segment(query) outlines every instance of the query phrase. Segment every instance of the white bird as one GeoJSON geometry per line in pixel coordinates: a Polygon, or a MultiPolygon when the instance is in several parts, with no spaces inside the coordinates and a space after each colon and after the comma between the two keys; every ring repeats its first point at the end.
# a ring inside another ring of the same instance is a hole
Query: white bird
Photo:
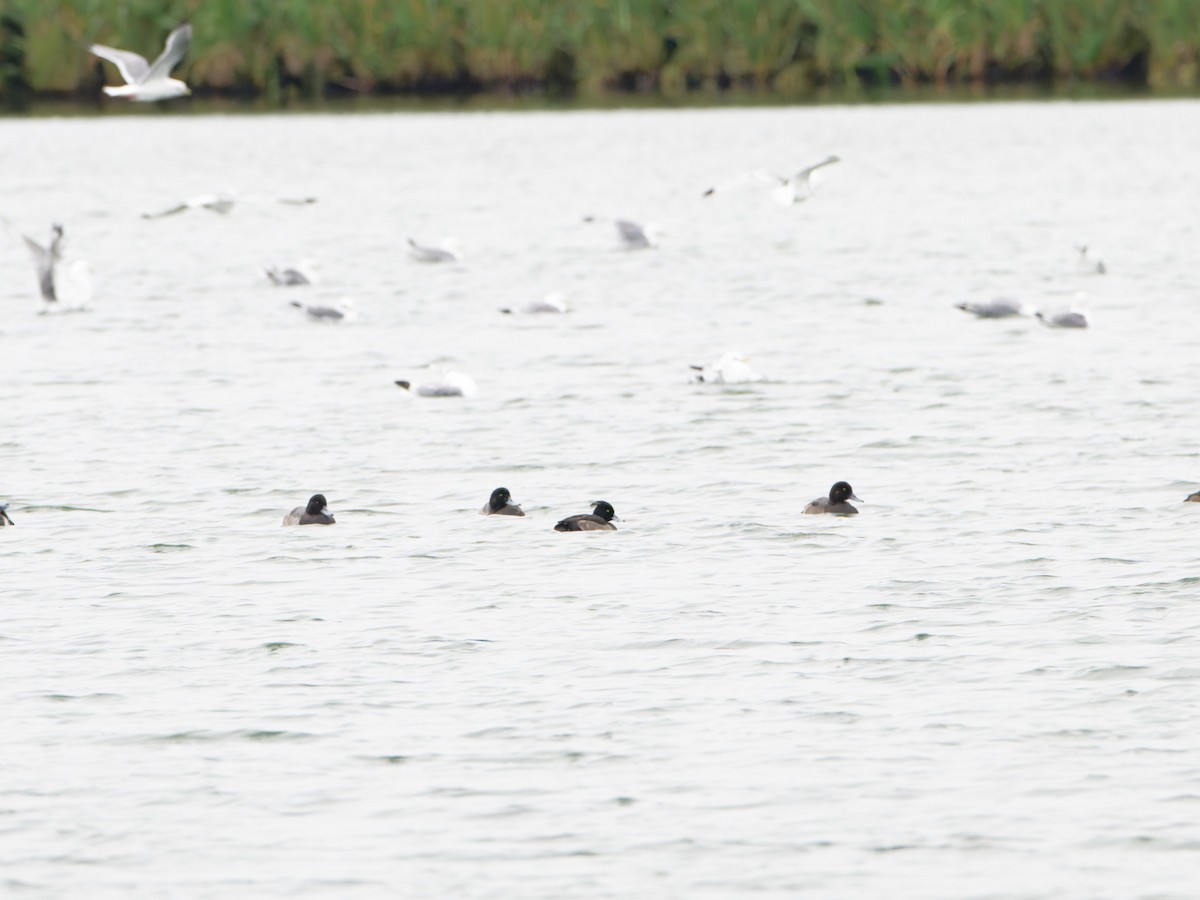
{"type": "Polygon", "coordinates": [[[722,354],[715,363],[705,366],[690,366],[697,374],[693,376],[693,380],[700,383],[725,384],[751,383],[765,381],[765,377],[753,370],[747,357],[737,352],[730,351],[722,354]]]}
{"type": "Polygon", "coordinates": [[[293,206],[305,206],[317,203],[317,197],[307,196],[267,198],[262,195],[242,195],[232,190],[202,194],[181,200],[156,212],[143,214],[143,218],[155,219],[177,214],[191,209],[205,209],[223,215],[228,214],[236,203],[253,202],[263,202],[272,198],[278,203],[293,206]]]}
{"type": "Polygon", "coordinates": [[[1089,323],[1085,314],[1076,310],[1069,310],[1045,314],[1039,311],[1035,315],[1038,320],[1049,327],[1062,328],[1072,328],[1079,329],[1088,327],[1089,323]]]}
{"type": "Polygon", "coordinates": [[[1021,315],[1031,315],[1032,311],[1027,305],[1017,300],[1009,298],[996,298],[990,301],[978,302],[966,301],[956,304],[956,308],[972,313],[980,318],[1000,318],[1021,315]]]}
{"type": "Polygon", "coordinates": [[[317,321],[330,322],[349,321],[356,317],[356,311],[353,301],[349,299],[343,299],[334,304],[306,304],[293,300],[290,305],[303,310],[309,318],[317,321]]]}
{"type": "Polygon", "coordinates": [[[525,314],[564,314],[571,310],[571,304],[569,298],[561,292],[554,292],[546,295],[543,299],[531,301],[517,308],[503,308],[499,311],[506,314],[520,313],[525,314]]]}
{"type": "Polygon", "coordinates": [[[318,280],[316,272],[317,265],[312,259],[305,259],[293,265],[287,266],[264,266],[264,271],[272,283],[277,286],[287,287],[309,285],[313,284],[318,280]]]}
{"type": "Polygon", "coordinates": [[[188,49],[192,35],[192,26],[186,23],[172,30],[166,40],[164,50],[152,64],[139,54],[93,43],[89,48],[91,53],[116,65],[126,84],[115,87],[106,85],[103,89],[105,94],[113,97],[126,97],[133,101],[150,102],[190,95],[191,90],[184,82],[170,77],[170,72],[184,57],[188,49]]]}
{"type": "Polygon", "coordinates": [[[711,196],[719,190],[723,192],[750,182],[772,186],[772,198],[781,205],[787,206],[809,199],[820,184],[820,169],[841,161],[837,155],[831,155],[824,160],[802,169],[791,177],[784,177],[768,171],[758,170],[739,177],[729,184],[719,187],[712,187],[705,191],[703,197],[711,196]]]}
{"type": "Polygon", "coordinates": [[[50,239],[45,246],[19,231],[6,219],[0,216],[0,222],[20,237],[30,252],[34,263],[39,292],[46,305],[46,310],[80,311],[91,298],[90,268],[86,261],[77,258],[64,266],[64,228],[59,222],[52,225],[50,239]]]}
{"type": "Polygon", "coordinates": [[[633,250],[650,249],[656,247],[660,236],[660,232],[656,225],[648,225],[644,227],[638,223],[627,219],[610,219],[590,215],[584,217],[584,222],[591,223],[603,221],[611,221],[616,228],[621,247],[626,250],[633,250]]]}
{"type": "Polygon", "coordinates": [[[425,263],[456,262],[460,260],[462,256],[461,250],[453,239],[444,239],[440,245],[421,245],[411,238],[408,238],[409,252],[413,259],[425,263]]]}
{"type": "Polygon", "coordinates": [[[1106,267],[1102,260],[1093,258],[1089,256],[1089,247],[1086,245],[1075,245],[1079,255],[1076,262],[1077,271],[1082,274],[1106,274],[1106,267]]]}
{"type": "Polygon", "coordinates": [[[235,204],[235,196],[230,192],[204,194],[185,199],[154,213],[143,213],[143,219],[156,219],[180,213],[187,210],[203,208],[222,215],[228,214],[235,204]]]}
{"type": "Polygon", "coordinates": [[[395,384],[412,393],[424,397],[474,397],[478,391],[476,384],[469,376],[457,371],[449,371],[432,380],[415,384],[406,380],[396,380],[395,384]]]}

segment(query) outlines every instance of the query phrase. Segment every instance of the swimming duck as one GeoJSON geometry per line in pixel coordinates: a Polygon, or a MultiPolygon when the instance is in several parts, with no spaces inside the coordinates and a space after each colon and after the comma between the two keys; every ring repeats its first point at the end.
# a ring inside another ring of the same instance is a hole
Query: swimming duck
{"type": "Polygon", "coordinates": [[[6,503],[4,504],[0,504],[0,527],[8,525],[10,526],[14,524],[8,516],[6,511],[9,505],[6,503]]]}
{"type": "Polygon", "coordinates": [[[828,497],[820,497],[810,502],[804,510],[804,514],[824,514],[847,515],[857,514],[858,510],[846,501],[851,499],[863,502],[854,493],[850,483],[842,481],[834,484],[831,488],[828,497]]]}
{"type": "Polygon", "coordinates": [[[326,499],[323,494],[317,494],[312,496],[305,507],[297,507],[284,517],[282,524],[285,526],[296,525],[320,524],[324,525],[335,524],[335,519],[329,512],[326,499]]]}
{"type": "MultiPolygon", "coordinates": [[[[1200,491],[1198,491],[1193,493],[1186,497],[1184,502],[1200,502],[1200,491]]],[[[4,507],[0,507],[0,511],[1,513],[4,507]]]]}
{"type": "Polygon", "coordinates": [[[480,511],[481,515],[525,516],[524,512],[519,505],[512,503],[511,494],[507,488],[499,487],[492,492],[488,502],[480,511]]]}
{"type": "Polygon", "coordinates": [[[593,514],[583,514],[571,516],[563,519],[554,526],[554,530],[560,532],[602,530],[617,530],[612,520],[619,520],[612,505],[606,501],[601,500],[591,502],[594,509],[593,514]]]}

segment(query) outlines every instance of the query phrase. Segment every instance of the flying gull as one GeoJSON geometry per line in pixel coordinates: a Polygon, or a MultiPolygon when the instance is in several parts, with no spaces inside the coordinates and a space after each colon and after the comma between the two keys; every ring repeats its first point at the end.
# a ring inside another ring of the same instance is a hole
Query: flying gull
{"type": "Polygon", "coordinates": [[[824,160],[802,169],[791,177],[786,177],[762,170],[758,170],[739,177],[729,184],[719,187],[714,186],[705,191],[703,196],[708,197],[719,191],[723,192],[750,182],[772,187],[772,197],[781,205],[787,206],[809,199],[815,191],[820,181],[820,169],[840,161],[839,157],[832,155],[824,160]]]}
{"type": "Polygon", "coordinates": [[[184,57],[188,49],[192,35],[192,26],[186,23],[172,30],[167,38],[164,50],[152,65],[140,54],[93,43],[89,48],[91,53],[116,65],[126,84],[117,87],[107,86],[103,88],[105,94],[114,97],[126,97],[133,101],[150,102],[168,99],[191,94],[190,88],[183,82],[169,77],[171,71],[184,57]]]}
{"type": "MultiPolygon", "coordinates": [[[[232,191],[223,191],[203,194],[181,200],[155,212],[142,214],[145,219],[157,219],[177,214],[194,209],[204,209],[224,215],[230,212],[236,203],[249,201],[260,202],[267,198],[260,195],[244,196],[232,191]]],[[[290,196],[274,198],[278,203],[293,206],[307,206],[317,202],[317,198],[310,196],[290,196]]]]}
{"type": "Polygon", "coordinates": [[[656,226],[652,225],[643,226],[636,222],[626,219],[607,219],[603,217],[589,215],[584,217],[583,221],[589,223],[604,221],[611,221],[616,228],[621,247],[626,250],[637,250],[654,248],[657,244],[657,239],[659,232],[656,226]]]}
{"type": "Polygon", "coordinates": [[[209,193],[185,199],[154,213],[144,213],[142,218],[151,219],[156,219],[177,214],[192,209],[207,209],[213,212],[224,215],[228,214],[235,204],[235,197],[229,193],[209,193]]]}
{"type": "Polygon", "coordinates": [[[1103,261],[1089,256],[1089,247],[1086,245],[1075,245],[1079,255],[1076,262],[1077,271],[1082,274],[1106,274],[1106,267],[1103,261]]]}

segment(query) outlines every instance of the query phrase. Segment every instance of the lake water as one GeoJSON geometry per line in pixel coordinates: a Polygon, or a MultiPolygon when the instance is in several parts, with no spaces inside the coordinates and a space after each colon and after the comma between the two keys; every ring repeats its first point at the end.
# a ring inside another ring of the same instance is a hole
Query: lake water
{"type": "Polygon", "coordinates": [[[1177,101],[549,113],[191,116],[170,113],[0,122],[0,214],[41,240],[61,220],[71,256],[90,261],[94,294],[83,312],[42,315],[28,253],[12,232],[0,244],[0,493],[16,525],[0,530],[4,601],[0,617],[0,895],[32,897],[1009,898],[1192,898],[1200,842],[1200,550],[1196,430],[1200,103],[1177,101]],[[843,158],[811,201],[784,209],[752,186],[703,199],[702,190],[756,166],[787,171],[834,152],[843,158]],[[1080,305],[1092,318],[1085,331],[1050,330],[1031,318],[976,321],[953,304],[1008,295],[1046,309],[1080,305]],[[689,383],[689,368],[729,350],[744,352],[769,381],[735,387],[689,383]],[[421,381],[430,362],[472,375],[477,397],[439,400],[407,396],[393,380],[421,381]],[[622,518],[615,533],[557,534],[552,524],[604,497],[622,518]],[[864,500],[855,518],[801,515],[804,504],[844,478],[864,500]],[[658,223],[657,249],[623,252],[610,223],[583,223],[587,214],[658,223]],[[191,194],[238,190],[227,217],[200,209],[153,221],[140,216],[191,194]],[[448,236],[466,248],[460,264],[424,266],[407,257],[405,240],[448,236]],[[282,529],[281,516],[320,490],[339,524],[282,529]],[[261,268],[311,258],[320,266],[315,286],[273,288],[261,268]],[[497,311],[559,290],[575,303],[565,316],[503,316],[497,311]],[[481,518],[476,512],[499,484],[526,507],[526,518],[481,518]],[[288,304],[355,301],[355,320],[320,324],[288,304]],[[1091,244],[1107,275],[1077,273],[1075,243],[1091,244]]]}

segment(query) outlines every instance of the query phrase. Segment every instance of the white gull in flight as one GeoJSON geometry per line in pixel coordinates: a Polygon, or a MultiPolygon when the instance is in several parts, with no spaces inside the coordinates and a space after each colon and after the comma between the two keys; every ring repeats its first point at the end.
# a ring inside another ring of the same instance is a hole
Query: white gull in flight
{"type": "Polygon", "coordinates": [[[1106,274],[1107,270],[1103,261],[1089,255],[1089,247],[1086,245],[1075,245],[1079,255],[1076,262],[1076,268],[1079,273],[1084,274],[1106,274]]]}
{"type": "Polygon", "coordinates": [[[629,219],[608,219],[603,217],[589,215],[584,217],[583,221],[589,223],[605,221],[611,221],[616,228],[621,247],[626,250],[638,250],[655,248],[661,235],[660,231],[657,226],[651,224],[644,226],[629,219]]]}
{"type": "Polygon", "coordinates": [[[184,82],[170,77],[170,72],[184,57],[188,49],[192,35],[192,26],[186,23],[172,30],[167,38],[164,50],[152,65],[140,54],[93,43],[89,48],[91,53],[116,65],[126,84],[119,86],[106,86],[102,89],[106,95],[114,97],[125,97],[137,102],[151,102],[189,95],[191,90],[184,82]]]}
{"type": "Polygon", "coordinates": [[[708,197],[719,191],[723,192],[747,183],[752,183],[770,186],[773,199],[781,205],[787,206],[809,199],[816,190],[820,182],[820,169],[841,161],[837,155],[831,155],[824,160],[802,169],[790,177],[786,177],[762,170],[758,170],[744,175],[723,186],[714,186],[705,191],[703,196],[708,197]]]}

